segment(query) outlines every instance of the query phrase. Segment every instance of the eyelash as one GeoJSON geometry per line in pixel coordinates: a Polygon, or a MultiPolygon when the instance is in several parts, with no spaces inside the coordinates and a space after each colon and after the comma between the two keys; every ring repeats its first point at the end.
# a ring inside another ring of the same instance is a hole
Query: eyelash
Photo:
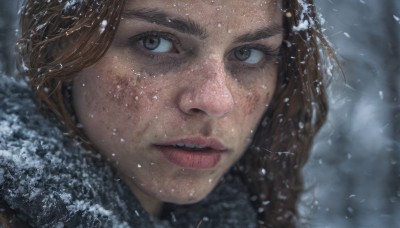
{"type": "MultiPolygon", "coordinates": [[[[174,58],[170,55],[178,55],[185,51],[180,41],[173,34],[166,32],[152,31],[148,31],[135,36],[129,38],[129,45],[135,46],[144,54],[148,56],[152,59],[160,60],[161,61],[170,62],[171,59],[165,59],[168,58],[174,58]],[[144,41],[142,40],[149,37],[156,37],[164,39],[171,42],[173,47],[173,52],[164,53],[160,53],[152,52],[145,48],[140,45],[140,41],[144,41]]],[[[237,47],[230,51],[227,55],[228,59],[239,63],[238,69],[239,68],[256,69],[263,68],[270,62],[278,60],[280,55],[279,52],[281,47],[275,48],[268,47],[260,44],[252,44],[250,45],[245,45],[237,47]],[[243,62],[239,60],[235,57],[234,52],[242,49],[247,49],[260,51],[263,55],[263,60],[256,64],[248,64],[243,62]]]]}
{"type": "Polygon", "coordinates": [[[246,45],[240,46],[234,49],[230,52],[227,54],[231,57],[228,58],[233,58],[233,60],[238,62],[243,66],[239,66],[242,67],[255,68],[261,68],[266,65],[269,62],[275,61],[279,59],[280,55],[280,47],[276,48],[268,47],[263,45],[257,44],[253,44],[249,45],[246,45]],[[242,50],[244,49],[253,49],[259,51],[263,54],[263,60],[256,64],[248,64],[244,63],[241,61],[236,59],[234,56],[235,51],[242,50]]]}
{"type": "Polygon", "coordinates": [[[161,54],[153,53],[140,46],[139,42],[145,38],[152,37],[158,37],[169,41],[173,44],[173,48],[178,55],[182,50],[181,49],[181,44],[179,40],[173,35],[169,33],[165,32],[163,32],[149,31],[129,38],[129,41],[130,45],[134,45],[139,47],[143,52],[147,52],[150,56],[162,55],[161,54]]]}

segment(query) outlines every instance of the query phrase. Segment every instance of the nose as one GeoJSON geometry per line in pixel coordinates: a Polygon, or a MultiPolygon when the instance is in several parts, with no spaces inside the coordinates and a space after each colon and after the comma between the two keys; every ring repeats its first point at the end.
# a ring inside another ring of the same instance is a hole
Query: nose
{"type": "Polygon", "coordinates": [[[215,60],[208,60],[198,66],[189,73],[188,78],[192,79],[189,85],[184,88],[179,96],[178,106],[181,111],[189,115],[193,115],[201,113],[213,118],[220,118],[226,116],[232,111],[234,104],[233,96],[227,85],[226,81],[227,79],[224,64],[215,60]]]}

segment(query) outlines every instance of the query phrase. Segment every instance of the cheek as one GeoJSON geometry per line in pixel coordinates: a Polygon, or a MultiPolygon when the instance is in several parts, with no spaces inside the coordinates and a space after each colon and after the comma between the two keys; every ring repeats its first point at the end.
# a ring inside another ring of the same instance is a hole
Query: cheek
{"type": "Polygon", "coordinates": [[[250,92],[249,91],[240,99],[240,103],[237,107],[236,118],[235,116],[237,126],[242,135],[243,133],[246,138],[248,133],[255,130],[262,117],[266,110],[268,105],[271,100],[271,95],[273,91],[260,89],[261,90],[254,90],[250,92]]]}
{"type": "MultiPolygon", "coordinates": [[[[74,83],[74,107],[78,116],[79,122],[91,129],[85,129],[88,131],[93,128],[99,130],[99,122],[102,130],[119,129],[120,133],[128,126],[134,125],[138,127],[137,124],[147,119],[148,121],[154,119],[152,111],[157,101],[156,97],[159,90],[155,85],[143,80],[133,77],[132,75],[128,76],[118,72],[107,70],[108,71],[82,72],[74,83]]],[[[97,134],[100,132],[93,132],[92,133],[97,134]]]]}
{"type": "Polygon", "coordinates": [[[260,91],[254,91],[246,94],[241,100],[242,105],[241,106],[241,113],[246,116],[261,116],[264,112],[271,98],[270,92],[260,91]]]}
{"type": "Polygon", "coordinates": [[[126,108],[131,105],[135,103],[135,99],[138,95],[137,90],[134,85],[134,81],[130,78],[116,76],[109,80],[107,80],[105,84],[106,86],[105,90],[107,94],[106,99],[113,104],[120,107],[124,107],[126,108]]]}
{"type": "Polygon", "coordinates": [[[250,115],[259,107],[260,103],[260,94],[256,93],[250,93],[248,94],[247,94],[244,100],[244,105],[243,110],[246,115],[250,115]]]}
{"type": "Polygon", "coordinates": [[[130,119],[133,117],[136,119],[140,119],[144,115],[155,105],[159,98],[159,93],[160,89],[157,85],[139,77],[129,75],[117,74],[116,72],[108,71],[104,74],[91,82],[91,89],[86,93],[88,105],[99,112],[103,112],[103,115],[112,115],[112,118],[121,119],[130,119]]]}
{"type": "MultiPolygon", "coordinates": [[[[277,73],[277,68],[272,68],[270,72],[266,75],[254,75],[255,77],[249,79],[254,79],[246,82],[237,91],[237,96],[240,101],[240,107],[242,115],[256,117],[262,115],[270,103],[276,87],[277,73]]],[[[264,71],[262,74],[266,74],[264,71]]]]}
{"type": "Polygon", "coordinates": [[[138,76],[130,76],[124,75],[120,76],[115,74],[112,78],[107,80],[104,84],[106,85],[106,90],[108,94],[107,99],[115,105],[121,108],[131,109],[131,107],[135,111],[141,110],[141,106],[148,106],[150,102],[151,104],[158,100],[158,96],[159,90],[158,86],[149,82],[150,80],[143,79],[138,76]]]}

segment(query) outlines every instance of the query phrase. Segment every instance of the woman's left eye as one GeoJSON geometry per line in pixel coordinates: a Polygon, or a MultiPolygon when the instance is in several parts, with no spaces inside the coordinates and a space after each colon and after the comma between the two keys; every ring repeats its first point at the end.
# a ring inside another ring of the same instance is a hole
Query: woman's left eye
{"type": "Polygon", "coordinates": [[[167,53],[172,51],[173,49],[173,45],[172,41],[169,40],[156,35],[150,35],[144,37],[139,40],[139,43],[141,46],[149,51],[156,53],[167,53]]]}
{"type": "Polygon", "coordinates": [[[250,64],[257,64],[262,61],[264,57],[264,53],[261,51],[254,48],[239,48],[241,49],[234,50],[234,56],[237,60],[250,64]]]}

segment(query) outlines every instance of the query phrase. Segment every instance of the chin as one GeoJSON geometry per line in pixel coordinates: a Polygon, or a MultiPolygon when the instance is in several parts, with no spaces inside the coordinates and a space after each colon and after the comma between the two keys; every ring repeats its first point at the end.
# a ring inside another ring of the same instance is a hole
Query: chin
{"type": "Polygon", "coordinates": [[[198,202],[204,199],[211,191],[207,191],[206,193],[202,194],[194,194],[191,196],[186,197],[182,197],[182,195],[173,195],[166,197],[162,197],[165,198],[160,200],[163,202],[175,204],[182,205],[189,204],[193,204],[198,202]]]}
{"type": "Polygon", "coordinates": [[[162,192],[158,192],[153,196],[163,202],[177,204],[182,205],[187,204],[191,204],[196,203],[204,199],[213,189],[213,186],[212,188],[202,189],[197,188],[193,188],[188,190],[187,188],[179,189],[174,189],[174,191],[162,192]]]}

